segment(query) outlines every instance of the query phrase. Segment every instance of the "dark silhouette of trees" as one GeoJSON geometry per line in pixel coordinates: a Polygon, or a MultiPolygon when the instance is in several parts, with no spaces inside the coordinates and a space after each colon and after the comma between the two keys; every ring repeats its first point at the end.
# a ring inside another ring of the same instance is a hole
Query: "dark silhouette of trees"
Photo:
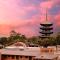
{"type": "Polygon", "coordinates": [[[59,45],[60,45],[60,31],[57,35],[56,40],[56,44],[59,45]]]}
{"type": "Polygon", "coordinates": [[[16,31],[12,30],[10,33],[10,36],[8,38],[9,43],[11,43],[11,44],[18,41],[25,42],[26,38],[25,35],[21,35],[21,34],[16,32],[16,31]]]}
{"type": "Polygon", "coordinates": [[[0,40],[0,44],[4,45],[5,47],[6,45],[8,41],[7,42],[7,37],[1,37],[0,40]]]}
{"type": "Polygon", "coordinates": [[[0,37],[0,44],[4,45],[5,46],[11,45],[12,44],[18,41],[21,42],[23,42],[29,45],[29,44],[33,43],[32,44],[36,45],[37,44],[39,46],[48,46],[46,45],[50,46],[53,46],[60,45],[60,33],[57,34],[56,37],[50,37],[50,38],[45,40],[41,40],[41,39],[37,37],[39,36],[35,36],[28,38],[26,36],[19,33],[13,30],[10,32],[10,36],[8,37],[0,37]]]}

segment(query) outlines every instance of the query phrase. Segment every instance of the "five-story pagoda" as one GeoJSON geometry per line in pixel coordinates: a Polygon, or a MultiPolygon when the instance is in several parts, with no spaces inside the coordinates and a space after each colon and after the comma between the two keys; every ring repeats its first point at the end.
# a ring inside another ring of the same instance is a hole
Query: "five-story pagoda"
{"type": "Polygon", "coordinates": [[[52,33],[53,35],[52,29],[53,31],[53,26],[52,28],[53,23],[49,22],[47,18],[47,12],[46,15],[46,21],[40,24],[41,25],[40,30],[41,28],[41,33],[40,31],[41,35],[40,37],[44,39],[47,38],[49,38],[52,33]]]}

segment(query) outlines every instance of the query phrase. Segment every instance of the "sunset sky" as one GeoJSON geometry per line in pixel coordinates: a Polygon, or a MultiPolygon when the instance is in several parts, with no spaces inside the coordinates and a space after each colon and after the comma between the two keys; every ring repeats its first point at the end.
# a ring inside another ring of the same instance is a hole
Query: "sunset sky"
{"type": "Polygon", "coordinates": [[[5,36],[3,35],[7,36],[11,30],[14,30],[20,33],[29,37],[31,36],[35,36],[39,35],[39,30],[40,32],[39,26],[40,28],[40,23],[44,21],[45,20],[45,16],[46,10],[47,8],[48,18],[49,21],[54,23],[54,27],[53,25],[54,29],[54,32],[59,32],[60,28],[60,0],[0,0],[0,36],[5,36]]]}

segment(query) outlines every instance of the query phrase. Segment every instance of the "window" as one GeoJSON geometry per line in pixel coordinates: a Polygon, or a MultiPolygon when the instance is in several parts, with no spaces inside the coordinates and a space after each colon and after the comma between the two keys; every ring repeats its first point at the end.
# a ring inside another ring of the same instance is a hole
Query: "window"
{"type": "Polygon", "coordinates": [[[19,56],[16,56],[16,60],[19,60],[19,56]]]}
{"type": "Polygon", "coordinates": [[[33,57],[29,56],[29,60],[32,60],[32,58],[33,57]]]}
{"type": "Polygon", "coordinates": [[[25,58],[28,58],[28,56],[25,56],[25,58]]]}
{"type": "Polygon", "coordinates": [[[22,58],[22,56],[19,57],[22,58]]]}
{"type": "Polygon", "coordinates": [[[10,55],[7,56],[10,57],[10,55]]]}
{"type": "Polygon", "coordinates": [[[3,58],[7,58],[7,55],[2,55],[3,58]]]}
{"type": "Polygon", "coordinates": [[[16,56],[12,55],[12,59],[16,58],[14,57],[16,56]]]}

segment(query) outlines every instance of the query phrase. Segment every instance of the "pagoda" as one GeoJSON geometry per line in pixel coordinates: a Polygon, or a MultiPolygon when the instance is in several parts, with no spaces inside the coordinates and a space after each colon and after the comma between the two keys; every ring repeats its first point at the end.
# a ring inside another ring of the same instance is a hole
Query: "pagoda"
{"type": "Polygon", "coordinates": [[[46,39],[44,38],[48,38],[52,35],[50,34],[53,34],[53,30],[52,32],[53,28],[52,25],[53,27],[53,23],[49,22],[47,18],[47,11],[46,13],[46,21],[40,24],[41,25],[40,30],[41,28],[40,34],[41,32],[41,36],[39,37],[46,39]]]}

